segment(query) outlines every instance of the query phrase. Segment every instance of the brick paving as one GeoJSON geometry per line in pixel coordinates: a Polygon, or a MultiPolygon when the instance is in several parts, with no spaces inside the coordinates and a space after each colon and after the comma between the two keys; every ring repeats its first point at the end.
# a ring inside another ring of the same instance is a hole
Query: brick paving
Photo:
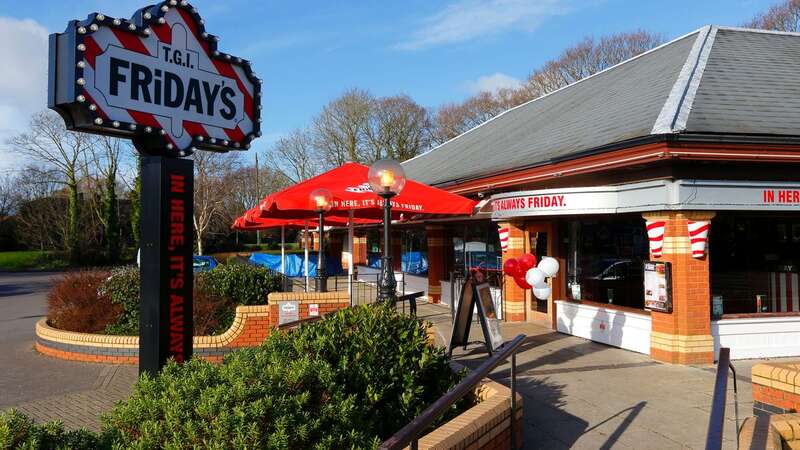
{"type": "Polygon", "coordinates": [[[97,432],[100,428],[101,416],[111,410],[117,401],[122,400],[128,397],[137,378],[138,369],[134,366],[110,365],[104,365],[93,385],[90,389],[71,392],[42,398],[14,405],[14,408],[18,409],[34,418],[37,422],[62,421],[67,428],[75,429],[84,427],[97,432]]]}

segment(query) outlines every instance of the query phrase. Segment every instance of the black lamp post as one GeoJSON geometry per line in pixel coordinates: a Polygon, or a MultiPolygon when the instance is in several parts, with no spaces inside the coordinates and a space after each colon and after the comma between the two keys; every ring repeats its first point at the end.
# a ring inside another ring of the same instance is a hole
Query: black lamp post
{"type": "Polygon", "coordinates": [[[383,199],[383,207],[384,217],[383,221],[384,237],[383,255],[381,259],[381,270],[378,281],[378,301],[396,301],[396,281],[392,262],[391,249],[391,199],[402,191],[406,181],[404,171],[401,165],[394,160],[384,159],[376,162],[370,167],[368,177],[372,190],[383,199]]]}
{"type": "Polygon", "coordinates": [[[315,288],[316,292],[327,292],[327,277],[325,265],[324,244],[325,246],[324,235],[324,213],[331,209],[332,195],[330,191],[322,187],[311,192],[310,196],[310,200],[312,207],[318,214],[319,246],[318,257],[315,280],[315,288]]]}

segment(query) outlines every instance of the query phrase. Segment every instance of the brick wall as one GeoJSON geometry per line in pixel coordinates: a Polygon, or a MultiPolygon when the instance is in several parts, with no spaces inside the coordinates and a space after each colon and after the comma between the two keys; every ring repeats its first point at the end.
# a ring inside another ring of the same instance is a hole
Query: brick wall
{"type": "MultiPolygon", "coordinates": [[[[194,356],[217,362],[221,361],[224,355],[238,348],[256,346],[263,342],[270,333],[278,324],[278,301],[300,301],[300,319],[309,318],[309,304],[317,304],[321,315],[350,306],[347,291],[320,293],[269,293],[269,305],[237,306],[233,323],[230,328],[220,335],[194,337],[194,356]]],[[[43,354],[61,359],[88,362],[96,362],[118,364],[138,364],[138,352],[139,340],[138,336],[118,336],[70,332],[53,328],[47,325],[45,318],[36,323],[37,338],[34,346],[36,350],[43,354]]]]}
{"type": "Polygon", "coordinates": [[[441,282],[444,278],[445,253],[445,248],[444,227],[440,225],[430,225],[426,227],[428,267],[428,300],[432,303],[441,303],[441,282]]]}
{"type": "MultiPolygon", "coordinates": [[[[510,420],[511,416],[511,390],[505,386],[487,379],[476,389],[476,395],[480,402],[460,415],[424,436],[419,441],[419,449],[467,449],[504,450],[511,448],[510,420]]],[[[515,417],[515,429],[517,448],[523,448],[523,398],[517,393],[515,417]]]]}
{"type": "Polygon", "coordinates": [[[781,363],[773,362],[756,364],[751,370],[753,403],[754,414],[761,415],[796,413],[800,410],[800,361],[781,363]]]}
{"type": "MultiPolygon", "coordinates": [[[[525,301],[526,295],[530,295],[525,290],[517,286],[513,279],[506,277],[504,285],[504,295],[506,319],[512,322],[522,322],[526,320],[525,301]]],[[[525,246],[523,225],[509,222],[503,222],[498,225],[509,229],[508,250],[502,254],[502,262],[505,263],[508,259],[517,258],[524,254],[525,246]]]]}
{"type": "Polygon", "coordinates": [[[710,306],[710,276],[708,256],[698,259],[692,257],[687,228],[687,220],[710,220],[714,213],[700,212],[657,212],[643,214],[644,220],[662,220],[666,222],[663,246],[663,257],[650,259],[670,262],[672,267],[672,285],[673,313],[652,312],[651,355],[653,359],[671,363],[688,364],[709,363],[713,362],[713,339],[711,335],[710,306]]]}

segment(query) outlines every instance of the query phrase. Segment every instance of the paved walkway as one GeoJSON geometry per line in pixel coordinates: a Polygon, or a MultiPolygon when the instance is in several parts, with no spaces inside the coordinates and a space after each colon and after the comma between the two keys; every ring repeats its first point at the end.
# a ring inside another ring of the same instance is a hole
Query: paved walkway
{"type": "MultiPolygon", "coordinates": [[[[502,331],[505,338],[510,339],[522,332],[528,336],[517,357],[518,385],[520,394],[524,397],[524,431],[526,448],[558,449],[575,448],[597,449],[602,448],[659,449],[704,448],[714,381],[715,366],[681,366],[658,363],[644,355],[557,333],[533,324],[505,324],[502,331]]],[[[432,321],[437,327],[437,339],[442,346],[450,339],[450,314],[447,306],[426,305],[420,309],[420,316],[432,321]]],[[[752,399],[749,375],[753,361],[733,362],[739,373],[739,415],[743,418],[752,414],[752,399]]],[[[454,358],[468,366],[476,367],[486,355],[480,345],[470,345],[465,353],[460,347],[454,353],[454,358]]],[[[735,448],[735,414],[731,387],[725,432],[725,448],[735,448]]],[[[491,374],[493,378],[508,385],[510,370],[506,363],[491,374]]],[[[471,340],[483,341],[480,328],[476,322],[471,329],[471,340]]]]}
{"type": "Polygon", "coordinates": [[[15,407],[29,414],[37,421],[61,420],[70,428],[87,427],[93,429],[99,429],[99,416],[111,409],[116,401],[126,397],[136,379],[137,370],[135,366],[121,366],[63,361],[41,355],[33,349],[35,322],[46,314],[46,294],[58,274],[46,273],[0,273],[0,369],[0,410],[15,407]]]}

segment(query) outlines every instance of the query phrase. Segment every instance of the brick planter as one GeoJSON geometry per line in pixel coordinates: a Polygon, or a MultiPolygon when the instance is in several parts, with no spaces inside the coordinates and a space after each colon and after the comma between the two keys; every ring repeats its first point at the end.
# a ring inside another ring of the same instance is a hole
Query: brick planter
{"type": "MultiPolygon", "coordinates": [[[[349,306],[348,292],[329,292],[327,293],[269,293],[268,305],[237,306],[234,321],[230,328],[220,335],[194,337],[194,356],[217,362],[221,361],[225,354],[242,347],[258,346],[278,324],[278,301],[300,301],[299,319],[309,318],[309,304],[317,304],[321,315],[349,306]]],[[[62,359],[78,361],[121,364],[138,364],[138,354],[139,340],[138,336],[122,336],[82,333],[60,330],[49,326],[44,318],[37,322],[35,329],[37,337],[34,348],[42,354],[62,359]]]]}
{"type": "Polygon", "coordinates": [[[761,363],[752,367],[752,385],[754,414],[759,415],[794,413],[800,411],[800,362],[790,362],[786,363],[761,363]]]}
{"type": "MultiPolygon", "coordinates": [[[[475,394],[480,402],[465,412],[426,435],[419,440],[419,449],[479,449],[490,450],[511,449],[510,423],[511,415],[511,393],[510,389],[487,378],[476,389],[475,394]]],[[[516,440],[518,448],[523,448],[523,399],[517,392],[515,423],[516,440]]]]}

